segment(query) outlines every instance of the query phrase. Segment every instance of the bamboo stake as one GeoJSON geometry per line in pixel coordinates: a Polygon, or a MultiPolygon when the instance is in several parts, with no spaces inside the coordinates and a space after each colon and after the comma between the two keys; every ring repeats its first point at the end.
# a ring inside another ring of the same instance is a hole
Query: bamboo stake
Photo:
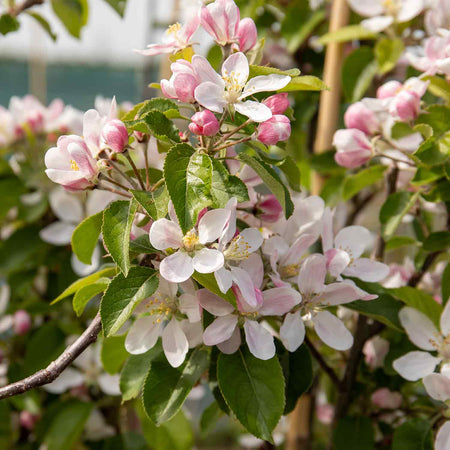
{"type": "MultiPolygon", "coordinates": [[[[323,80],[330,90],[321,92],[319,107],[319,112],[316,137],[314,145],[314,153],[320,153],[325,151],[331,149],[333,137],[338,121],[340,98],[341,90],[340,79],[343,51],[343,43],[332,42],[327,45],[324,65],[323,80]]],[[[329,32],[333,32],[348,24],[349,10],[346,0],[333,0],[330,19],[329,32]]],[[[319,194],[323,181],[318,174],[314,174],[312,182],[312,194],[319,194]]]]}

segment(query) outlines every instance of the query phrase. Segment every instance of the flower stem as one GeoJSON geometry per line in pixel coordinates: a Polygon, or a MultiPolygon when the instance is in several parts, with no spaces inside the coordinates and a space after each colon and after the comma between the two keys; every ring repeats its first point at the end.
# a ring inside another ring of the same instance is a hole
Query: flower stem
{"type": "Polygon", "coordinates": [[[144,183],[140,174],[132,158],[129,153],[130,152],[126,152],[125,155],[125,156],[129,162],[138,181],[142,189],[142,190],[146,190],[144,183]]]}

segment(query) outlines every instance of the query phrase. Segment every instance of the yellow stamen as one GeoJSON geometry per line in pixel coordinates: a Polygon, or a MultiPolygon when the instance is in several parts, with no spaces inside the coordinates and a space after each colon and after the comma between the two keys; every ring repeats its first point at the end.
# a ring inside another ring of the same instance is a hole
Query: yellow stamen
{"type": "Polygon", "coordinates": [[[71,159],[70,161],[71,169],[75,171],[79,171],[80,170],[75,160],[71,159]]]}
{"type": "Polygon", "coordinates": [[[192,251],[196,248],[194,247],[199,243],[199,239],[198,236],[195,232],[191,230],[183,237],[183,242],[184,248],[188,251],[192,251]]]}

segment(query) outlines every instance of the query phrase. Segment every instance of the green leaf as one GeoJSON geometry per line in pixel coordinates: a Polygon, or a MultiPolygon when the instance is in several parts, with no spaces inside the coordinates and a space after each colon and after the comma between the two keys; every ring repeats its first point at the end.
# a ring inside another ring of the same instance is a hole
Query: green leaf
{"type": "Polygon", "coordinates": [[[127,0],[105,0],[119,15],[119,16],[123,18],[124,16],[127,0]]]}
{"type": "Polygon", "coordinates": [[[158,280],[157,271],[147,267],[139,266],[135,266],[130,268],[127,278],[121,272],[111,281],[101,301],[100,310],[103,328],[105,336],[110,336],[116,333],[130,316],[137,304],[154,293],[158,287],[158,280]]]}
{"type": "Polygon", "coordinates": [[[447,145],[444,145],[447,139],[437,139],[434,135],[424,141],[419,147],[412,155],[413,157],[418,159],[422,163],[428,166],[433,166],[441,164],[447,160],[449,156],[449,150],[447,145]]]}
{"type": "Polygon", "coordinates": [[[301,190],[301,173],[297,164],[291,156],[287,155],[281,162],[276,165],[284,174],[289,184],[290,188],[298,192],[302,191],[301,190]]]}
{"type": "Polygon", "coordinates": [[[87,0],[51,0],[52,9],[70,34],[79,39],[80,35],[81,29],[87,24],[89,9],[87,0]]]}
{"type": "Polygon", "coordinates": [[[285,391],[286,403],[284,411],[285,415],[291,412],[295,407],[300,396],[306,392],[311,386],[313,379],[313,368],[311,355],[305,343],[294,352],[287,351],[284,347],[280,346],[279,358],[285,380],[285,391]]]}
{"type": "Polygon", "coordinates": [[[219,288],[215,279],[214,274],[210,273],[202,273],[194,272],[192,277],[202,286],[225,300],[234,306],[236,306],[236,299],[234,293],[230,288],[224,295],[219,288]]]}
{"type": "Polygon", "coordinates": [[[103,339],[102,343],[101,352],[101,361],[104,369],[107,373],[111,374],[115,374],[119,372],[122,366],[129,355],[125,348],[125,341],[126,335],[122,335],[118,336],[111,336],[103,339]]]}
{"type": "Polygon", "coordinates": [[[51,303],[52,305],[69,296],[76,293],[80,290],[85,287],[93,284],[100,280],[101,278],[115,276],[117,272],[116,267],[106,267],[86,277],[85,277],[78,280],[73,283],[67,288],[51,303]]]}
{"type": "Polygon", "coordinates": [[[20,27],[20,24],[18,20],[14,17],[8,14],[2,14],[0,17],[0,34],[5,35],[11,32],[17,31],[20,27]]]}
{"type": "Polygon", "coordinates": [[[450,121],[450,107],[443,105],[435,104],[428,107],[425,112],[418,117],[416,121],[417,124],[426,124],[430,126],[433,130],[434,136],[439,137],[439,136],[448,132],[448,124],[450,121]]]}
{"type": "Polygon", "coordinates": [[[341,78],[342,80],[343,90],[347,101],[353,103],[362,98],[371,84],[373,79],[377,72],[377,63],[374,58],[374,52],[370,47],[362,46],[351,53],[344,61],[341,78]]]}
{"type": "Polygon", "coordinates": [[[84,311],[85,307],[90,300],[97,295],[104,292],[110,282],[110,278],[101,278],[93,284],[88,285],[81,288],[75,293],[73,300],[73,308],[77,316],[81,316],[84,311]]]}
{"type": "Polygon", "coordinates": [[[424,250],[432,252],[447,250],[450,246],[450,231],[440,231],[436,232],[430,234],[425,240],[423,244],[424,250]]]}
{"type": "Polygon", "coordinates": [[[130,190],[133,196],[136,200],[154,220],[166,217],[168,210],[168,205],[170,198],[166,187],[165,185],[158,188],[154,192],[146,191],[142,191],[130,190]]]}
{"type": "Polygon", "coordinates": [[[122,397],[123,401],[127,401],[137,397],[142,389],[145,379],[151,367],[152,361],[160,355],[162,351],[162,347],[159,340],[156,345],[145,353],[137,355],[131,355],[125,363],[120,376],[120,389],[122,393],[122,397]]]}
{"type": "Polygon", "coordinates": [[[413,178],[410,183],[415,186],[419,186],[431,183],[443,177],[443,173],[444,171],[443,166],[423,167],[418,167],[418,168],[413,178]]]}
{"type": "Polygon", "coordinates": [[[56,41],[57,37],[57,36],[53,31],[48,21],[41,15],[35,12],[31,11],[26,11],[26,13],[38,22],[44,30],[53,41],[56,41]]]}
{"type": "Polygon", "coordinates": [[[235,197],[239,203],[248,201],[248,191],[246,186],[238,177],[230,175],[228,171],[221,162],[216,159],[212,159],[212,164],[213,170],[211,188],[211,196],[213,200],[213,208],[224,208],[230,198],[235,197]]]}
{"type": "Polygon", "coordinates": [[[386,290],[405,304],[418,310],[431,319],[439,329],[439,321],[443,306],[436,302],[432,296],[421,290],[410,286],[405,286],[400,288],[388,289],[386,290]]]}
{"type": "Polygon", "coordinates": [[[379,165],[375,165],[359,171],[353,175],[349,175],[346,177],[343,185],[342,198],[345,202],[351,198],[363,189],[373,184],[382,179],[387,166],[379,165]]]}
{"type": "Polygon", "coordinates": [[[286,218],[288,218],[292,215],[294,208],[289,192],[286,187],[277,174],[270,166],[261,160],[250,156],[244,153],[239,153],[238,158],[253,169],[262,179],[268,188],[276,197],[280,203],[285,213],[286,218]]]}
{"type": "Polygon", "coordinates": [[[445,306],[450,297],[450,263],[447,263],[446,267],[442,275],[441,293],[442,299],[442,304],[445,306]]]}
{"type": "Polygon", "coordinates": [[[358,24],[359,25],[351,25],[344,27],[340,28],[337,30],[326,34],[321,37],[318,42],[323,45],[327,44],[330,42],[344,42],[354,40],[360,40],[375,39],[377,38],[377,34],[369,30],[358,24]]]}
{"type": "Polygon", "coordinates": [[[253,78],[257,76],[264,76],[272,74],[276,74],[294,77],[300,75],[300,70],[295,68],[285,71],[275,68],[266,66],[250,65],[249,70],[249,79],[253,78]]]}
{"type": "Polygon", "coordinates": [[[397,428],[394,432],[392,444],[392,450],[432,450],[433,446],[432,441],[432,423],[423,419],[415,418],[407,421],[397,428]]]}
{"type": "Polygon", "coordinates": [[[281,367],[276,356],[268,360],[261,360],[252,355],[247,348],[242,348],[232,355],[219,354],[217,372],[219,386],[227,404],[244,427],[252,434],[261,439],[272,442],[272,432],[282,416],[285,406],[284,379],[281,367]]]}
{"type": "Polygon", "coordinates": [[[150,111],[156,110],[164,113],[172,110],[178,111],[178,106],[174,101],[164,98],[152,98],[136,105],[135,105],[133,109],[127,112],[122,118],[123,121],[133,121],[137,118],[141,118],[144,114],[150,111]]]}
{"type": "Polygon", "coordinates": [[[154,135],[156,138],[168,141],[180,142],[179,132],[171,120],[168,119],[161,111],[154,110],[145,114],[142,119],[148,127],[150,133],[154,135]]]}
{"type": "Polygon", "coordinates": [[[139,253],[157,253],[157,250],[152,247],[150,243],[149,236],[150,235],[146,234],[140,236],[135,239],[130,241],[130,252],[139,253]]]}
{"type": "Polygon", "coordinates": [[[374,450],[375,448],[374,432],[370,418],[362,415],[357,417],[345,417],[339,420],[333,432],[333,442],[335,450],[374,450]]]}
{"type": "Polygon", "coordinates": [[[429,81],[428,87],[428,91],[434,95],[443,99],[446,103],[450,103],[450,85],[445,79],[438,76],[426,76],[422,79],[425,81],[429,81]]]}
{"type": "Polygon", "coordinates": [[[127,275],[130,267],[129,250],[129,243],[132,224],[138,206],[137,202],[133,200],[127,201],[120,200],[112,203],[103,211],[103,223],[102,228],[103,240],[112,258],[122,272],[127,275]]]}
{"type": "Polygon", "coordinates": [[[166,157],[164,168],[164,177],[166,181],[167,188],[171,198],[182,230],[185,233],[191,229],[195,224],[200,211],[211,204],[210,194],[212,179],[212,165],[211,158],[206,155],[198,153],[188,144],[178,144],[171,148],[166,157]]]}
{"type": "Polygon", "coordinates": [[[418,245],[417,241],[413,238],[408,236],[395,236],[391,238],[386,242],[385,250],[392,250],[400,248],[405,246],[412,245],[418,245]]]}
{"type": "Polygon", "coordinates": [[[47,450],[53,450],[70,449],[79,437],[90,414],[94,406],[94,403],[88,403],[76,400],[72,400],[63,404],[53,419],[47,431],[43,440],[43,444],[47,450]]]}
{"type": "Polygon", "coordinates": [[[176,368],[172,367],[167,361],[164,355],[159,359],[153,361],[149,372],[145,381],[143,395],[143,402],[144,408],[149,418],[157,425],[168,421],[179,411],[187,396],[200,377],[207,368],[209,364],[209,349],[202,347],[198,347],[189,354],[186,360],[180,367],[176,368]]]}
{"type": "Polygon", "coordinates": [[[99,212],[83,220],[75,229],[72,235],[71,242],[73,252],[82,263],[89,265],[91,261],[94,250],[96,248],[102,227],[103,217],[103,212],[99,212]]]}
{"type": "Polygon", "coordinates": [[[223,414],[223,413],[216,401],[213,401],[209,406],[205,408],[201,416],[200,421],[200,428],[202,435],[207,435],[223,414]]]}
{"type": "Polygon", "coordinates": [[[329,90],[329,87],[319,78],[314,76],[307,75],[303,76],[297,76],[291,79],[288,85],[278,91],[279,92],[306,91],[316,91],[329,90]]]}
{"type": "Polygon", "coordinates": [[[406,191],[401,191],[390,195],[380,209],[379,218],[382,225],[382,230],[385,240],[393,236],[397,228],[400,224],[404,216],[405,216],[415,203],[419,195],[419,192],[412,194],[406,191]]]}
{"type": "Polygon", "coordinates": [[[404,46],[403,41],[400,39],[380,38],[375,45],[374,50],[378,66],[378,72],[382,75],[392,70],[396,65],[398,61],[404,50],[404,46]]]}

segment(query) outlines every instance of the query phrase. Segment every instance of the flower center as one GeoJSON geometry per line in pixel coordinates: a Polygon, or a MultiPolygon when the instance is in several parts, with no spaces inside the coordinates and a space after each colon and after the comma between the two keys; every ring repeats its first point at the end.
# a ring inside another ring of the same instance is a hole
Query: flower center
{"type": "Polygon", "coordinates": [[[248,242],[241,235],[237,235],[229,244],[228,248],[224,251],[224,255],[225,259],[232,260],[243,260],[248,258],[250,253],[250,246],[248,242]]]}
{"type": "Polygon", "coordinates": [[[430,339],[431,344],[435,347],[439,354],[446,359],[450,359],[450,335],[446,335],[441,343],[430,339]]]}
{"type": "Polygon", "coordinates": [[[298,275],[299,273],[299,263],[295,263],[297,264],[291,264],[283,266],[279,269],[279,272],[282,278],[290,278],[298,275]]]}
{"type": "Polygon", "coordinates": [[[151,309],[148,314],[157,316],[154,322],[160,324],[165,317],[166,319],[176,311],[176,306],[173,299],[163,295],[161,292],[157,292],[154,297],[154,298],[149,300],[146,307],[151,309]]]}
{"type": "Polygon", "coordinates": [[[389,15],[393,16],[397,15],[398,12],[400,7],[398,0],[383,0],[382,4],[386,11],[389,15]]]}
{"type": "Polygon", "coordinates": [[[193,231],[191,229],[183,238],[183,245],[187,252],[188,251],[193,251],[198,243],[199,243],[199,239],[197,234],[193,231]]]}
{"type": "Polygon", "coordinates": [[[244,86],[239,80],[240,74],[233,71],[228,74],[228,71],[224,71],[224,76],[222,77],[226,84],[227,91],[225,95],[225,98],[228,103],[236,103],[238,100],[244,86]]]}
{"type": "Polygon", "coordinates": [[[181,24],[177,22],[178,23],[173,24],[169,26],[166,32],[168,34],[176,35],[181,28],[181,24]]]}
{"type": "Polygon", "coordinates": [[[77,164],[75,160],[72,159],[68,162],[70,162],[71,170],[75,171],[79,171],[80,170],[78,165],[77,164]]]}

